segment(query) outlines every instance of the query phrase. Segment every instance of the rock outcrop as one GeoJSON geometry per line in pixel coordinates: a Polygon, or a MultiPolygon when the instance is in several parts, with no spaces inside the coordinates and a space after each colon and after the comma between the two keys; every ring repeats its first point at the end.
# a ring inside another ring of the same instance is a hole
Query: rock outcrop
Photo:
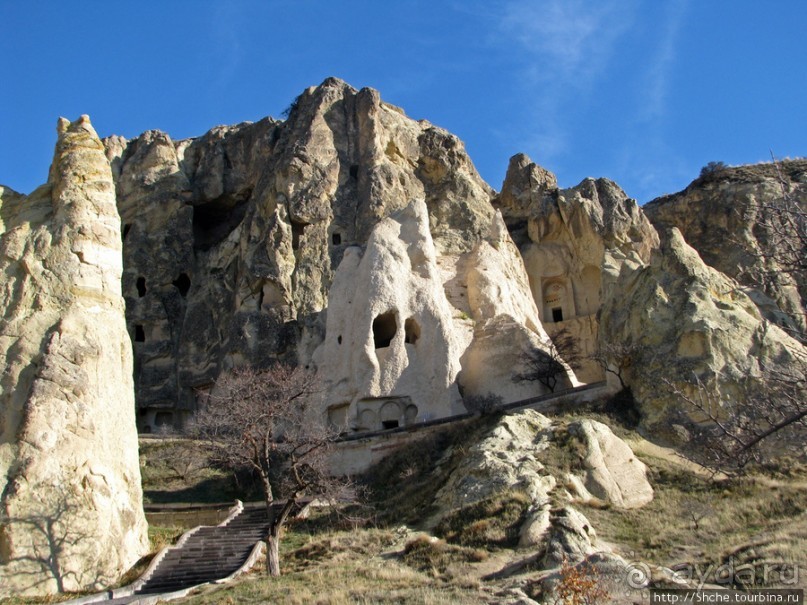
{"type": "Polygon", "coordinates": [[[604,299],[612,295],[612,284],[624,263],[637,268],[649,260],[651,250],[658,245],[658,236],[635,201],[631,199],[614,183],[606,179],[587,179],[574,188],[558,189],[554,175],[533,163],[526,155],[520,154],[511,158],[506,178],[497,201],[509,229],[523,256],[533,296],[543,324],[550,336],[555,337],[563,330],[577,341],[582,360],[577,375],[584,383],[602,379],[603,375],[600,367],[590,359],[597,349],[598,337],[597,313],[604,299]]]}
{"type": "Polygon", "coordinates": [[[644,425],[668,434],[672,423],[691,415],[674,390],[693,395],[697,382],[717,394],[716,399],[724,404],[744,401],[764,386],[763,369],[787,368],[803,351],[803,346],[777,326],[765,321],[758,308],[736,281],[704,263],[695,250],[687,244],[679,231],[675,227],[664,235],[660,249],[654,252],[650,264],[639,269],[624,267],[613,289],[618,295],[607,298],[601,312],[600,337],[603,342],[619,343],[631,352],[631,363],[625,370],[625,380],[641,405],[644,425]]]}
{"type": "MultiPolygon", "coordinates": [[[[541,385],[514,383],[513,378],[520,368],[520,357],[526,348],[545,350],[550,340],[542,328],[528,288],[523,263],[498,214],[490,221],[489,232],[469,253],[440,256],[431,233],[427,205],[417,200],[379,223],[373,230],[364,250],[357,246],[348,247],[336,272],[329,296],[325,340],[312,357],[325,382],[327,416],[332,424],[362,431],[403,426],[465,412],[464,400],[493,396],[509,402],[542,393],[541,385]]],[[[569,370],[559,374],[559,382],[564,388],[577,383],[573,373],[569,370]]]]}
{"type": "Polygon", "coordinates": [[[401,110],[382,101],[374,89],[357,91],[338,79],[327,79],[321,86],[308,89],[296,100],[285,123],[267,119],[257,123],[217,128],[197,139],[174,142],[165,133],[149,132],[129,142],[115,136],[105,141],[115,176],[119,207],[124,225],[124,286],[128,323],[135,345],[135,375],[140,429],[151,430],[162,424],[178,424],[195,405],[195,390],[209,387],[223,369],[239,364],[265,365],[275,359],[298,359],[305,364],[323,341],[329,294],[336,270],[349,247],[365,246],[376,224],[418,198],[426,203],[430,232],[437,256],[469,253],[488,233],[494,212],[489,202],[494,192],[480,179],[458,138],[426,122],[410,120],[401,110]]]}
{"type": "Polygon", "coordinates": [[[87,590],[110,584],[148,550],[143,511],[134,410],[131,343],[126,330],[121,292],[121,235],[111,171],[101,144],[86,115],[75,122],[59,121],[57,146],[48,182],[25,198],[3,190],[0,211],[0,310],[0,365],[3,369],[0,396],[0,596],[49,593],[66,590],[87,590]]]}
{"type": "Polygon", "coordinates": [[[644,212],[658,229],[678,228],[688,244],[696,249],[705,263],[739,282],[768,319],[786,328],[804,333],[807,329],[807,274],[804,270],[804,260],[807,256],[804,214],[807,210],[807,160],[788,160],[781,163],[722,168],[697,179],[681,192],[654,200],[643,207],[644,212]]]}
{"type": "Polygon", "coordinates": [[[532,409],[506,415],[478,442],[473,444],[437,494],[436,505],[443,512],[468,506],[496,495],[515,490],[526,494],[531,503],[520,531],[520,546],[538,549],[545,567],[556,567],[566,558],[575,562],[605,547],[598,543],[593,525],[573,506],[576,501],[592,499],[591,491],[602,502],[618,508],[635,508],[649,503],[653,497],[653,490],[646,476],[646,467],[633,454],[629,446],[613,434],[606,425],[592,420],[554,421],[532,409]]]}

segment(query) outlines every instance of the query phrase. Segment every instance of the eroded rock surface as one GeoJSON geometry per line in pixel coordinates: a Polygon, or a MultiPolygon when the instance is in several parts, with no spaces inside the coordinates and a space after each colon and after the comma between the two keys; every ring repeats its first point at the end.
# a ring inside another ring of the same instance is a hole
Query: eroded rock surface
{"type": "Polygon", "coordinates": [[[663,235],[661,248],[653,254],[650,265],[637,270],[624,267],[613,290],[619,294],[606,300],[601,313],[600,338],[605,342],[620,343],[632,350],[630,366],[625,369],[625,379],[641,405],[645,425],[667,434],[673,422],[693,414],[673,391],[673,387],[694,397],[698,381],[724,404],[744,401],[764,386],[763,369],[788,368],[804,348],[775,324],[765,321],[756,305],[736,281],[704,263],[695,250],[687,244],[679,231],[674,228],[663,235]]]}
{"type": "Polygon", "coordinates": [[[587,179],[574,188],[559,189],[552,174],[535,164],[524,154],[512,157],[501,193],[497,200],[509,229],[523,256],[533,297],[537,305],[541,321],[551,337],[555,337],[563,330],[578,342],[581,363],[576,375],[585,382],[603,379],[602,369],[589,358],[597,350],[598,334],[597,313],[604,299],[612,294],[612,283],[624,263],[637,268],[649,260],[651,250],[658,245],[658,236],[634,200],[630,199],[615,183],[606,179],[587,179]]]}
{"type": "Polygon", "coordinates": [[[111,171],[101,143],[86,116],[71,124],[62,118],[58,126],[59,137],[48,183],[26,197],[2,194],[0,230],[0,365],[3,369],[0,396],[0,595],[43,594],[59,591],[94,589],[118,579],[148,548],[142,500],[134,410],[131,343],[126,330],[121,289],[121,235],[111,171]]]}
{"type": "Polygon", "coordinates": [[[195,405],[195,390],[209,387],[223,369],[243,363],[262,365],[278,358],[308,360],[324,339],[325,315],[334,274],[348,248],[366,245],[376,224],[418,199],[426,203],[430,232],[437,256],[467,254],[488,232],[494,211],[489,202],[494,192],[479,178],[459,139],[425,121],[415,122],[370,89],[357,91],[340,80],[330,79],[303,92],[294,104],[287,122],[270,120],[214,129],[199,139],[176,141],[155,130],[128,142],[116,136],[105,141],[113,168],[125,234],[124,279],[128,323],[135,345],[135,370],[140,429],[151,430],[162,424],[177,424],[195,405]]]}
{"type": "MultiPolygon", "coordinates": [[[[509,402],[543,392],[541,385],[513,383],[524,349],[548,347],[549,339],[543,330],[529,292],[523,264],[498,215],[493,218],[483,239],[468,253],[441,254],[431,232],[427,205],[416,199],[405,208],[382,220],[373,230],[364,250],[357,246],[348,247],[337,270],[329,296],[325,340],[312,357],[325,382],[327,416],[332,424],[362,431],[409,425],[467,411],[462,399],[493,395],[509,402]]],[[[576,383],[572,371],[560,374],[559,383],[565,387],[576,383]]]]}
{"type": "Polygon", "coordinates": [[[689,245],[696,249],[705,263],[734,279],[749,289],[748,293],[768,319],[786,328],[791,327],[804,333],[807,328],[807,283],[804,270],[805,244],[804,222],[801,218],[801,235],[797,234],[798,224],[788,212],[804,213],[807,209],[807,160],[787,160],[780,163],[723,168],[696,180],[682,192],[655,200],[642,207],[648,218],[660,229],[677,227],[689,245]],[[750,289],[760,290],[773,300],[773,304],[750,289]],[[801,270],[789,271],[795,263],[801,270]]]}
{"type": "Polygon", "coordinates": [[[436,505],[443,512],[474,504],[495,495],[514,490],[527,494],[531,503],[520,531],[520,547],[537,548],[546,567],[555,567],[565,558],[576,561],[606,547],[597,542],[595,528],[573,505],[582,495],[575,487],[584,483],[602,501],[619,508],[641,507],[652,500],[653,493],[644,464],[637,460],[626,443],[614,435],[606,425],[587,419],[568,422],[552,420],[532,409],[506,415],[478,442],[471,447],[437,494],[436,505]]]}

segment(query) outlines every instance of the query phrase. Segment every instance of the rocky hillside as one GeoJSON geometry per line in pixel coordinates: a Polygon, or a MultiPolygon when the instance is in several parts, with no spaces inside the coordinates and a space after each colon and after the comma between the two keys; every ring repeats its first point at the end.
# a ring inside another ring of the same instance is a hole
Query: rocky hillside
{"type": "MultiPolygon", "coordinates": [[[[86,117],[61,124],[49,182],[27,197],[0,186],[0,338],[2,363],[0,470],[4,526],[0,532],[0,570],[17,578],[29,573],[45,592],[69,578],[71,588],[100,584],[138,557],[144,542],[134,430],[181,429],[222,372],[233,367],[287,361],[317,368],[325,393],[311,418],[357,433],[404,427],[598,381],[631,402],[646,434],[681,444],[710,423],[691,403],[702,396],[717,417],[751,425],[804,417],[805,373],[805,161],[723,169],[704,175],[684,191],[641,207],[611,180],[590,178],[569,189],[559,188],[555,177],[522,154],[513,156],[500,194],[483,182],[457,137],[382,101],[378,92],[329,79],[297,97],[287,118],[215,128],[199,138],[177,141],[155,130],[128,141],[116,135],[100,142],[86,117]],[[78,527],[86,539],[55,572],[42,544],[54,536],[20,529],[34,517],[67,533],[78,527]],[[784,378],[788,385],[785,409],[761,408],[784,378]]],[[[586,458],[590,474],[558,477],[547,473],[525,455],[477,459],[480,466],[515,472],[532,502],[535,536],[555,535],[540,490],[553,481],[569,483],[570,500],[594,497],[621,507],[650,494],[644,486],[613,492],[614,470],[600,470],[594,452],[586,458]]],[[[611,439],[598,425],[553,427],[533,418],[530,448],[570,429],[592,450],[610,450],[611,439]]],[[[475,491],[460,475],[450,479],[453,497],[475,491]]],[[[803,456],[803,435],[791,436],[786,453],[803,456]]],[[[558,524],[586,525],[574,511],[562,514],[558,524]]],[[[507,452],[525,449],[492,436],[507,452]]]]}
{"type": "Polygon", "coordinates": [[[807,253],[807,234],[802,219],[799,233],[799,225],[789,220],[794,213],[807,213],[807,160],[794,160],[773,164],[720,168],[697,179],[682,192],[655,200],[644,206],[643,211],[658,229],[677,227],[687,242],[696,249],[705,263],[736,280],[745,287],[760,290],[770,298],[774,304],[756,294],[755,300],[767,317],[787,329],[795,329],[805,332],[807,300],[807,275],[804,264],[807,253]],[[789,205],[793,213],[782,213],[783,205],[789,205]]]}
{"type": "MultiPolygon", "coordinates": [[[[317,367],[327,389],[319,417],[358,431],[405,425],[463,412],[487,397],[509,402],[547,391],[541,381],[516,381],[531,350],[553,355],[553,342],[572,344],[564,353],[573,363],[558,374],[559,388],[608,379],[613,389],[632,386],[647,425],[660,427],[681,404],[658,383],[686,390],[694,379],[708,383],[725,399],[763,383],[763,366],[789,367],[804,348],[792,337],[804,324],[802,276],[781,271],[775,255],[784,234],[772,210],[782,199],[804,204],[804,162],[726,169],[701,177],[682,193],[655,201],[643,209],[611,180],[590,178],[569,189],[558,188],[556,177],[521,154],[513,156],[500,194],[482,181],[458,138],[424,121],[416,122],[368,88],[359,92],[340,80],[330,79],[301,93],[286,119],[217,127],[200,138],[178,141],[154,130],[129,141],[114,136],[104,140],[122,222],[126,319],[134,350],[134,377],[139,430],[181,427],[222,371],[241,364],[264,365],[280,359],[317,367]]],[[[5,189],[6,206],[14,205],[15,194],[5,189]]]]}
{"type": "MultiPolygon", "coordinates": [[[[135,380],[141,431],[176,425],[195,407],[197,391],[209,388],[222,370],[245,363],[262,365],[279,358],[308,363],[316,356],[332,384],[348,381],[326,405],[333,418],[350,417],[353,426],[380,428],[379,411],[388,402],[401,423],[465,410],[459,396],[462,367],[485,368],[485,339],[514,337],[522,346],[546,346],[546,339],[519,259],[491,204],[495,192],[481,180],[458,138],[426,122],[411,120],[369,88],[359,91],[334,78],[299,95],[285,123],[271,120],[214,129],[201,138],[174,142],[165,133],[149,132],[129,142],[115,136],[104,141],[115,176],[119,208],[124,225],[124,292],[135,353],[135,380]],[[484,278],[483,261],[509,277],[496,285],[484,278]],[[514,299],[489,290],[501,287],[518,294],[514,299]],[[430,385],[421,393],[412,392],[414,383],[430,385]],[[345,373],[345,363],[357,364],[353,373],[345,373]],[[425,399],[434,399],[434,409],[424,408],[425,399]],[[400,240],[400,251],[384,252],[400,240]],[[501,327],[484,331],[491,320],[501,327]]],[[[465,372],[470,395],[487,379],[475,372],[465,372]]],[[[507,374],[500,395],[514,398],[526,393],[510,384],[507,374]]]]}

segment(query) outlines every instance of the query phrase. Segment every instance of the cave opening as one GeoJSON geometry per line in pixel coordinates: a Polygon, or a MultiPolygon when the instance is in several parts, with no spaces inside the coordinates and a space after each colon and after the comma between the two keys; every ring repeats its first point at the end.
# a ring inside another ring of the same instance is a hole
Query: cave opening
{"type": "Polygon", "coordinates": [[[552,314],[553,322],[562,322],[563,320],[563,313],[562,308],[552,308],[551,310],[552,314]]]}
{"type": "Polygon", "coordinates": [[[385,348],[389,347],[397,331],[397,320],[394,312],[387,312],[376,317],[373,322],[372,329],[375,347],[377,349],[385,348]]]}
{"type": "Polygon", "coordinates": [[[141,298],[145,296],[147,292],[146,283],[145,277],[139,276],[136,281],[136,288],[138,293],[138,297],[141,298]]]}
{"type": "Polygon", "coordinates": [[[178,289],[181,296],[185,298],[190,289],[191,283],[189,276],[185,273],[181,273],[177,279],[171,283],[178,289]]]}
{"type": "Polygon", "coordinates": [[[292,219],[291,221],[292,235],[292,250],[298,250],[300,243],[300,238],[304,236],[305,232],[305,228],[310,224],[301,221],[297,221],[292,219]]]}
{"type": "Polygon", "coordinates": [[[145,342],[145,331],[143,325],[135,325],[135,333],[134,342],[145,342]]]}
{"type": "Polygon", "coordinates": [[[414,345],[420,337],[421,330],[419,325],[414,318],[408,318],[405,322],[405,343],[414,345]]]}
{"type": "Polygon", "coordinates": [[[226,196],[204,204],[194,206],[192,223],[194,240],[193,241],[194,248],[200,250],[207,250],[223,241],[242,221],[246,213],[251,190],[247,190],[235,196],[226,196]]]}
{"type": "Polygon", "coordinates": [[[351,165],[349,169],[349,173],[351,177],[351,178],[356,179],[358,178],[359,165],[351,165]]]}
{"type": "Polygon", "coordinates": [[[332,245],[337,246],[341,244],[341,234],[337,233],[333,233],[332,236],[332,245]]]}

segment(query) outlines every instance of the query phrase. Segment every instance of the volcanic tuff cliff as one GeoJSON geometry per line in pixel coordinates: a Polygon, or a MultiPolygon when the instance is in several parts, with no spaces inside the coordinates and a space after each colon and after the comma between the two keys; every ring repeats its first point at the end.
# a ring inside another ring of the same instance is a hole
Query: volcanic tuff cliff
{"type": "Polygon", "coordinates": [[[685,191],[648,204],[646,213],[611,180],[588,178],[572,189],[559,189],[555,177],[520,153],[512,158],[500,195],[483,183],[457,137],[381,101],[379,94],[331,78],[297,98],[286,121],[266,120],[213,129],[200,138],[173,142],[167,134],[152,130],[130,141],[113,136],[100,143],[86,116],[72,124],[62,121],[49,183],[27,197],[0,186],[1,361],[0,463],[4,524],[0,533],[0,573],[41,585],[15,585],[15,590],[51,590],[58,577],[68,589],[110,580],[137,558],[145,546],[132,392],[141,431],[180,425],[195,408],[197,391],[210,388],[222,371],[240,364],[266,365],[277,358],[317,367],[326,386],[319,418],[360,431],[405,425],[460,412],[492,395],[508,402],[547,390],[536,382],[516,382],[526,351],[550,349],[550,338],[571,337],[584,357],[575,372],[561,366],[557,378],[563,388],[608,377],[611,387],[631,386],[649,430],[667,433],[690,412],[664,384],[687,391],[695,377],[728,402],[765,387],[763,369],[788,369],[805,357],[804,345],[791,336],[804,327],[805,274],[786,271],[788,262],[803,262],[803,240],[791,238],[775,208],[785,202],[803,210],[807,197],[807,161],[727,169],[699,178],[685,191]],[[50,527],[65,544],[67,557],[50,556],[37,527],[50,527]]]}
{"type": "MultiPolygon", "coordinates": [[[[445,311],[463,317],[472,310],[465,301],[465,277],[456,278],[456,267],[478,251],[479,244],[501,240],[491,202],[494,191],[480,179],[458,138],[426,122],[408,119],[400,109],[382,102],[376,90],[356,90],[334,78],[299,95],[285,123],[267,119],[257,123],[217,128],[198,139],[174,142],[165,134],[151,131],[129,142],[115,136],[105,141],[115,176],[119,207],[124,225],[124,287],[128,321],[135,348],[135,378],[141,429],[150,430],[164,423],[173,424],[195,407],[195,390],[210,387],[222,369],[243,363],[264,364],[275,358],[298,359],[305,364],[324,340],[330,290],[337,267],[350,250],[364,249],[378,225],[416,200],[425,204],[428,246],[440,271],[432,276],[445,285],[445,311]]],[[[362,332],[360,347],[372,347],[373,317],[354,329],[362,332]]],[[[433,361],[442,366],[457,365],[464,346],[455,354],[433,361]]],[[[378,313],[393,312],[403,333],[405,317],[391,307],[378,313]]],[[[355,392],[352,398],[390,394],[355,392]]],[[[473,325],[462,328],[467,346],[473,325]]],[[[536,317],[531,328],[541,332],[536,317]]],[[[383,271],[401,271],[390,264],[383,271]]]]}
{"type": "MultiPolygon", "coordinates": [[[[546,337],[573,336],[583,357],[575,372],[584,383],[603,379],[603,366],[591,357],[604,348],[600,322],[610,325],[607,338],[625,339],[625,318],[614,320],[607,313],[649,306],[619,276],[647,267],[653,254],[667,254],[647,216],[617,185],[606,179],[587,179],[571,189],[560,189],[554,176],[522,155],[513,156],[500,195],[482,181],[457,138],[425,121],[416,122],[368,88],[358,92],[340,80],[330,79],[298,96],[284,123],[270,119],[215,129],[197,139],[174,141],[154,130],[130,141],[115,136],[105,140],[124,226],[124,292],[135,353],[135,381],[141,431],[179,424],[194,409],[197,391],[210,388],[221,371],[238,364],[266,364],[277,358],[317,364],[330,387],[324,412],[357,428],[379,428],[384,421],[411,422],[462,410],[461,392],[468,399],[489,394],[511,400],[541,392],[535,384],[515,384],[512,380],[525,350],[549,346],[546,337]]],[[[722,178],[699,179],[685,192],[647,205],[660,228],[677,225],[709,264],[748,285],[764,272],[759,254],[769,243],[748,203],[735,215],[727,209],[737,200],[776,200],[778,179],[751,177],[774,169],[732,169],[722,178]],[[714,236],[710,224],[743,235],[738,239],[714,236]]],[[[745,289],[765,317],[800,325],[801,286],[783,277],[762,290],[745,289]]],[[[800,164],[786,163],[787,186],[803,198],[800,164]]],[[[687,313],[686,305],[667,309],[672,317],[687,313]]],[[[692,337],[675,333],[674,341],[692,337]]]]}
{"type": "Polygon", "coordinates": [[[807,254],[804,220],[800,222],[801,235],[797,236],[798,225],[791,221],[797,212],[807,213],[807,160],[795,160],[777,163],[723,168],[703,175],[681,192],[654,200],[643,207],[644,212],[658,229],[677,227],[687,242],[695,248],[706,263],[734,279],[747,288],[760,290],[774,301],[767,301],[757,293],[748,290],[768,318],[786,328],[807,332],[807,274],[804,270],[807,254]],[[793,212],[782,212],[783,204],[788,204],[793,212]]]}
{"type": "Polygon", "coordinates": [[[121,292],[121,240],[111,172],[101,143],[86,116],[75,122],[59,121],[59,136],[48,182],[26,197],[4,190],[0,199],[0,365],[3,369],[0,396],[0,596],[98,588],[115,580],[147,551],[146,523],[143,513],[133,395],[131,343],[126,330],[121,292]]]}

